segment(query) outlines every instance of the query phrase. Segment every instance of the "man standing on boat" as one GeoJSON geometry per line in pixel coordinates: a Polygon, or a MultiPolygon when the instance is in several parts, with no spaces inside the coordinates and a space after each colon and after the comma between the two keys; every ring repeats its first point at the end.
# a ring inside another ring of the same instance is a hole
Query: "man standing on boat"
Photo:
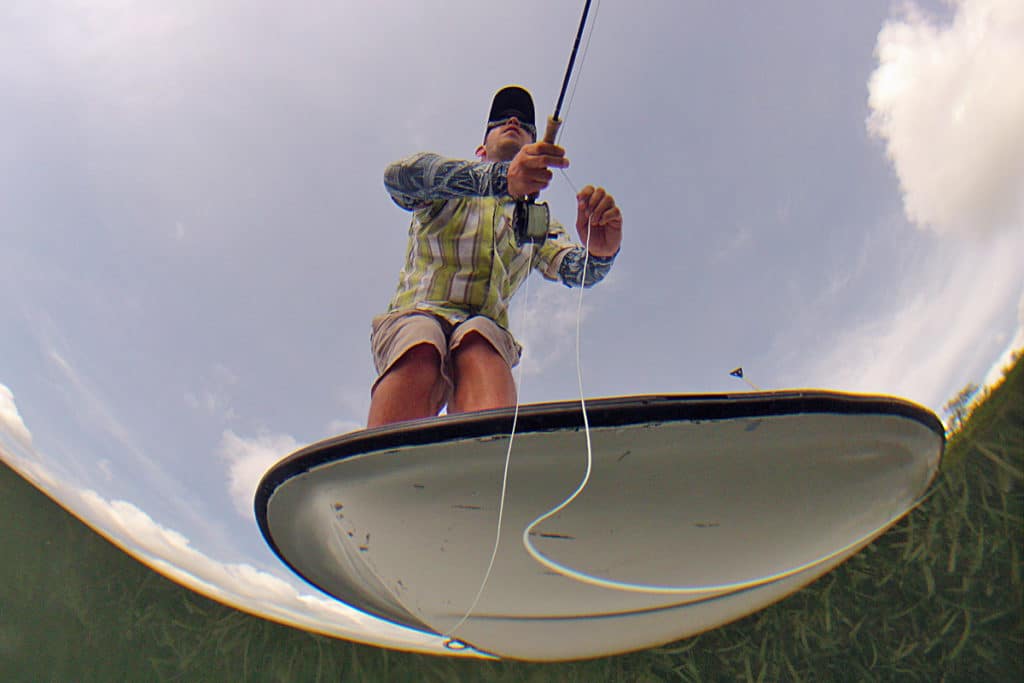
{"type": "Polygon", "coordinates": [[[530,93],[516,85],[500,89],[493,98],[483,143],[476,150],[477,161],[454,160],[423,152],[390,165],[385,172],[384,183],[394,202],[412,213],[407,254],[396,292],[386,312],[373,320],[371,344],[378,377],[373,386],[367,427],[437,415],[446,404],[449,414],[510,406],[516,403],[516,389],[511,370],[519,361],[522,349],[508,329],[508,304],[532,269],[567,286],[592,286],[608,274],[622,243],[622,215],[612,196],[601,187],[585,186],[577,196],[577,232],[590,251],[573,242],[559,222],[550,221],[539,238],[526,244],[518,228],[524,224],[524,201],[549,186],[553,169],[570,165],[561,146],[537,141],[534,107],[530,93]]]}

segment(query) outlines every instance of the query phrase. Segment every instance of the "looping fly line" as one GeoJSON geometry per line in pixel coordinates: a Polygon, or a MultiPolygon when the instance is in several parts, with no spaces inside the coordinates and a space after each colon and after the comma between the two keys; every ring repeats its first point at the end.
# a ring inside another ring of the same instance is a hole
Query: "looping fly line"
{"type": "MultiPolygon", "coordinates": [[[[515,438],[520,406],[519,396],[522,390],[524,362],[519,367],[515,408],[503,471],[495,539],[488,565],[476,595],[464,615],[443,636],[449,645],[459,642],[454,638],[454,634],[472,614],[483,594],[492,571],[499,547],[513,443],[515,438]]],[[[586,0],[566,71],[553,116],[549,117],[544,140],[554,144],[561,122],[559,118],[587,20],[592,0],[586,0]]],[[[580,358],[580,325],[584,287],[581,286],[577,314],[577,370],[581,405],[587,437],[588,455],[588,476],[590,467],[590,438],[583,392],[580,358]]],[[[590,224],[588,219],[588,229],[583,266],[584,280],[589,262],[589,248],[590,224]]],[[[525,282],[523,314],[523,325],[525,324],[529,291],[529,276],[525,282]]],[[[583,53],[585,58],[593,32],[593,21],[583,53]]],[[[578,75],[568,102],[570,108],[579,79],[578,75]]],[[[523,533],[526,540],[532,527],[543,520],[539,519],[523,533]]],[[[575,192],[575,187],[563,169],[562,174],[575,192]]],[[[571,502],[569,498],[557,509],[550,513],[554,513],[571,502]]],[[[581,491],[581,487],[573,494],[574,498],[581,491]]]]}

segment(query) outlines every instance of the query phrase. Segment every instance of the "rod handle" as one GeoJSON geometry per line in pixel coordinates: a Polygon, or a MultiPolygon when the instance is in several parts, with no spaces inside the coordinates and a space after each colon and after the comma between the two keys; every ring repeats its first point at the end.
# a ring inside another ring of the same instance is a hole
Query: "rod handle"
{"type": "Polygon", "coordinates": [[[543,141],[550,144],[554,144],[558,131],[563,121],[555,119],[553,116],[548,116],[546,128],[544,135],[543,141]]]}

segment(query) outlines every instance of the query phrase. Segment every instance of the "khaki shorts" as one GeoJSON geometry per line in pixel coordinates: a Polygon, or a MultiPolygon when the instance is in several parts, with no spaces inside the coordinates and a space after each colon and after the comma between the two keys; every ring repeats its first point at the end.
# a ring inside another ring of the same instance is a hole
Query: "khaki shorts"
{"type": "Polygon", "coordinates": [[[460,345],[467,334],[474,332],[486,339],[511,368],[518,364],[522,349],[510,333],[490,319],[482,316],[475,316],[455,325],[440,317],[422,311],[398,311],[375,317],[372,322],[371,345],[375,365],[378,375],[371,389],[371,394],[387,371],[410,349],[417,345],[426,343],[435,347],[441,359],[441,375],[445,385],[442,406],[448,402],[454,388],[451,365],[451,354],[460,345]]]}

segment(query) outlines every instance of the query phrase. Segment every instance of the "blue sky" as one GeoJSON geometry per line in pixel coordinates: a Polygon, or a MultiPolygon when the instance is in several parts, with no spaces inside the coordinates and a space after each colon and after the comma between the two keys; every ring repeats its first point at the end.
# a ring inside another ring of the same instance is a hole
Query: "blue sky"
{"type": "MultiPolygon", "coordinates": [[[[581,9],[579,3],[403,2],[33,2],[13,0],[0,9],[0,131],[0,454],[75,512],[176,579],[231,603],[350,637],[431,649],[436,643],[397,633],[359,615],[339,616],[313,598],[264,547],[249,510],[254,484],[270,464],[302,444],[362,426],[373,376],[368,346],[369,320],[387,305],[403,255],[409,216],[389,201],[380,179],[385,164],[418,150],[468,158],[479,142],[490,96],[507,82],[529,87],[543,116],[552,111],[581,9]]],[[[1024,10],[1017,0],[964,0],[947,3],[630,3],[603,0],[560,137],[569,158],[571,183],[604,185],[624,212],[624,248],[609,279],[583,296],[581,359],[588,396],[746,390],[728,371],[739,365],[761,389],[812,387],[900,395],[937,410],[966,383],[992,380],[1011,349],[1024,346],[1024,89],[1016,72],[1024,59],[1024,10]]],[[[576,293],[534,277],[512,310],[512,328],[526,347],[520,378],[524,403],[576,397],[576,293]]],[[[558,174],[545,195],[556,217],[572,222],[571,184],[558,174]]]]}

